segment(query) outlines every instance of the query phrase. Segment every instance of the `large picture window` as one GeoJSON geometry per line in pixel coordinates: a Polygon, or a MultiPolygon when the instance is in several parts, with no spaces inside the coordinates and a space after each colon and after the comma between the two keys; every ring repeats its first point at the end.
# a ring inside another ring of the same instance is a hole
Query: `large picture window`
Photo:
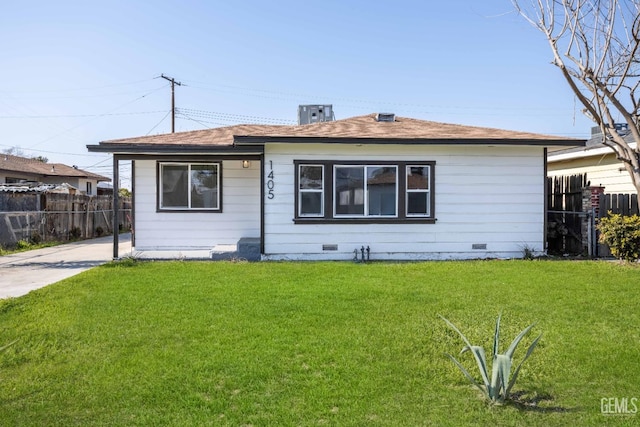
{"type": "Polygon", "coordinates": [[[216,211],[220,210],[220,163],[159,163],[159,208],[163,210],[199,210],[216,211]]]}
{"type": "Polygon", "coordinates": [[[354,166],[334,165],[334,216],[357,217],[380,216],[397,217],[397,166],[354,166]]]}
{"type": "Polygon", "coordinates": [[[321,161],[312,162],[296,161],[296,211],[295,220],[300,223],[312,221],[351,222],[396,222],[401,221],[434,222],[434,207],[433,178],[435,163],[430,161],[420,162],[397,161],[387,162],[343,162],[321,161]]]}

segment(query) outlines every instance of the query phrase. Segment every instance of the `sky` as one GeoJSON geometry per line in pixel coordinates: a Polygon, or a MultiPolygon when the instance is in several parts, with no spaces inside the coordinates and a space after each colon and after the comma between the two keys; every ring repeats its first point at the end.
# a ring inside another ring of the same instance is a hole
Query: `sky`
{"type": "MultiPolygon", "coordinates": [[[[175,78],[176,132],[247,123],[296,124],[298,104],[332,104],[337,119],[378,112],[391,112],[403,117],[582,138],[588,137],[592,124],[585,116],[557,68],[551,64],[552,54],[543,36],[515,12],[510,0],[393,1],[327,0],[321,2],[228,0],[134,1],[3,1],[0,23],[0,151],[12,150],[27,157],[39,156],[111,177],[112,160],[108,154],[90,153],[85,146],[114,139],[171,132],[171,86],[161,75],[175,78]]],[[[128,170],[122,170],[124,188],[129,186],[128,170]]]]}

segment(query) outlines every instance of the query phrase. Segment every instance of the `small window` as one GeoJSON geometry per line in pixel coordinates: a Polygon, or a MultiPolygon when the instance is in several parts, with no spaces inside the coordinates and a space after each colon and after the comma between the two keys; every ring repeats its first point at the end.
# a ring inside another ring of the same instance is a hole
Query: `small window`
{"type": "Polygon", "coordinates": [[[298,212],[300,217],[322,217],[324,214],[324,167],[321,165],[306,165],[299,165],[298,187],[299,193],[298,201],[299,203],[298,212]]]}
{"type": "Polygon", "coordinates": [[[430,215],[430,167],[425,165],[410,165],[406,167],[407,192],[406,203],[407,203],[406,210],[407,216],[425,217],[430,215]]]}
{"type": "Polygon", "coordinates": [[[173,210],[220,210],[220,182],[219,163],[198,163],[194,164],[170,163],[160,163],[160,209],[173,210]]]}
{"type": "Polygon", "coordinates": [[[92,189],[92,183],[90,182],[86,182],[86,193],[87,195],[91,195],[93,194],[92,189]]]}

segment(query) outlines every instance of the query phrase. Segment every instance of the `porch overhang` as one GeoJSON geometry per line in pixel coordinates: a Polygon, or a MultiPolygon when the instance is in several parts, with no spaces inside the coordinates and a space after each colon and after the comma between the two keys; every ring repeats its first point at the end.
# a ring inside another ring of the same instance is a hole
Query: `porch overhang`
{"type": "MultiPolygon", "coordinates": [[[[241,147],[234,145],[202,145],[174,144],[158,145],[111,143],[101,143],[97,145],[87,145],[88,151],[93,152],[111,153],[113,161],[113,208],[112,212],[113,224],[117,224],[119,212],[119,177],[120,161],[151,160],[176,160],[187,161],[218,160],[222,158],[226,160],[253,160],[262,162],[264,154],[264,146],[241,147]]],[[[114,230],[113,239],[113,260],[119,259],[119,237],[118,232],[114,230]]],[[[261,220],[261,240],[263,236],[263,219],[261,220]]],[[[264,209],[261,205],[261,218],[264,216],[264,209]]],[[[135,188],[135,180],[133,176],[132,184],[135,188]]],[[[261,175],[261,193],[263,184],[261,175]]],[[[134,234],[131,239],[135,239],[134,234]]],[[[260,250],[263,250],[262,244],[260,250]]],[[[264,194],[260,193],[263,198],[264,194]]]]}

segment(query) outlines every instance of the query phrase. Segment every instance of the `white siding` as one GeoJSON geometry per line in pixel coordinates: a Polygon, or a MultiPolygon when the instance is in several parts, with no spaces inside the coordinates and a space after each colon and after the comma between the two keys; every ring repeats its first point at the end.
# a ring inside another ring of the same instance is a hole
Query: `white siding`
{"type": "Polygon", "coordinates": [[[415,146],[374,146],[299,144],[270,144],[265,149],[265,176],[273,168],[275,198],[265,201],[265,259],[352,259],[354,250],[369,246],[371,250],[371,259],[454,259],[500,257],[522,257],[525,246],[538,251],[543,251],[544,203],[544,155],[542,147],[415,146]],[[294,224],[294,160],[393,161],[435,161],[435,224],[294,224]],[[323,244],[338,245],[338,251],[323,251],[323,244]],[[486,244],[486,250],[471,249],[473,244],[486,244]]]}
{"type": "Polygon", "coordinates": [[[243,169],[240,160],[225,160],[222,164],[222,213],[205,212],[156,212],[157,185],[156,168],[156,161],[146,161],[136,160],[135,165],[135,251],[155,251],[198,250],[211,249],[217,245],[235,245],[241,237],[260,237],[260,163],[252,160],[250,169],[243,169]]]}

